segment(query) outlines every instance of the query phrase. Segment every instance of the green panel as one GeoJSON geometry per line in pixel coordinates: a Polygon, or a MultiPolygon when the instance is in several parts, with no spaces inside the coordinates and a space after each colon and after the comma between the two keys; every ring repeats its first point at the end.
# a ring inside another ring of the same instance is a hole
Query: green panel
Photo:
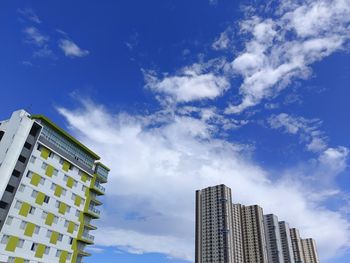
{"type": "Polygon", "coordinates": [[[14,263],[24,263],[24,261],[25,263],[24,258],[22,258],[16,257],[14,261],[14,263]]]}
{"type": "Polygon", "coordinates": [[[41,153],[41,157],[45,159],[47,159],[49,156],[50,152],[47,148],[43,147],[42,146],[41,153]]]}
{"type": "Polygon", "coordinates": [[[82,172],[81,179],[83,182],[86,182],[88,178],[88,175],[84,172],[82,172]]]}
{"type": "Polygon", "coordinates": [[[25,202],[23,202],[21,208],[19,212],[19,214],[25,217],[27,217],[28,214],[31,207],[31,205],[25,202]]]}
{"type": "Polygon", "coordinates": [[[48,165],[46,171],[46,173],[45,174],[50,177],[52,177],[52,176],[54,172],[54,167],[50,165],[48,165]]]}
{"type": "Polygon", "coordinates": [[[60,197],[62,193],[63,188],[61,186],[57,185],[56,184],[56,188],[54,194],[55,196],[60,197]]]}
{"type": "Polygon", "coordinates": [[[67,259],[68,255],[68,251],[62,251],[60,257],[59,263],[65,263],[67,259]]]}
{"type": "Polygon", "coordinates": [[[35,173],[33,173],[30,183],[35,186],[38,186],[39,182],[40,184],[41,176],[35,173]]]}
{"type": "Polygon", "coordinates": [[[72,188],[74,184],[74,179],[70,177],[68,177],[66,185],[70,188],[72,188]]]}
{"type": "Polygon", "coordinates": [[[58,239],[59,233],[54,231],[53,231],[50,238],[50,243],[56,244],[58,239]]]}
{"type": "Polygon", "coordinates": [[[45,223],[47,225],[51,226],[54,220],[54,214],[50,213],[48,213],[45,223]]]}
{"type": "Polygon", "coordinates": [[[69,162],[68,162],[64,160],[62,167],[62,171],[63,170],[66,172],[68,172],[70,166],[69,162]]]}
{"type": "Polygon", "coordinates": [[[40,205],[42,205],[44,201],[45,197],[45,194],[41,192],[38,192],[36,199],[36,200],[35,202],[40,205]]]}
{"type": "Polygon", "coordinates": [[[35,257],[42,258],[44,254],[46,246],[43,244],[38,244],[37,251],[36,249],[35,257]]]}
{"type": "Polygon", "coordinates": [[[14,236],[10,236],[7,244],[5,250],[7,251],[14,252],[17,246],[19,239],[19,238],[14,236]]]}
{"type": "Polygon", "coordinates": [[[36,225],[32,223],[30,223],[28,222],[25,229],[24,235],[31,237],[32,237],[33,233],[34,233],[35,227],[36,225]]]}
{"type": "Polygon", "coordinates": [[[74,222],[70,221],[68,227],[67,232],[69,233],[73,233],[74,231],[75,226],[74,222]]]}
{"type": "Polygon", "coordinates": [[[67,207],[67,205],[65,203],[61,202],[59,206],[59,213],[64,214],[65,214],[67,207]]]}
{"type": "Polygon", "coordinates": [[[79,207],[81,203],[82,199],[81,197],[77,195],[75,199],[75,205],[79,207]]]}

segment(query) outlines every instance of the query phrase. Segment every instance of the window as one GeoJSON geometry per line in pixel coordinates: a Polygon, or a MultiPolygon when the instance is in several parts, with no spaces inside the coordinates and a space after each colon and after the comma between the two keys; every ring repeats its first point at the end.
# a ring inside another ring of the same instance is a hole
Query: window
{"type": "Polygon", "coordinates": [[[39,226],[35,226],[35,228],[34,233],[37,234],[39,233],[40,229],[40,227],[39,226]]]}
{"type": "Polygon", "coordinates": [[[36,251],[36,250],[38,246],[38,244],[33,242],[32,247],[31,245],[31,249],[32,251],[36,251]]]}
{"type": "Polygon", "coordinates": [[[41,177],[40,182],[38,182],[42,185],[44,185],[45,181],[45,178],[41,177]]]}
{"type": "Polygon", "coordinates": [[[74,201],[77,195],[73,193],[72,192],[71,200],[73,200],[74,201]]]}
{"type": "Polygon", "coordinates": [[[50,197],[49,196],[45,196],[44,199],[44,203],[48,203],[50,199],[50,197]]]}
{"type": "Polygon", "coordinates": [[[8,257],[8,263],[14,263],[15,262],[15,258],[13,257],[8,257]]]}
{"type": "Polygon", "coordinates": [[[58,218],[59,220],[58,216],[54,216],[54,223],[57,224],[58,222],[58,218]]]}
{"type": "Polygon", "coordinates": [[[67,255],[67,260],[70,260],[72,255],[73,254],[69,253],[67,255]]]}
{"type": "Polygon", "coordinates": [[[5,190],[6,191],[12,193],[14,192],[15,188],[14,186],[8,184],[5,190]]]}
{"type": "Polygon", "coordinates": [[[12,216],[8,216],[7,221],[6,219],[6,224],[9,225],[11,225],[13,220],[13,217],[12,216]]]}
{"type": "Polygon", "coordinates": [[[53,183],[51,184],[51,188],[49,189],[54,190],[56,189],[56,185],[57,184],[53,183]]]}
{"type": "Polygon", "coordinates": [[[73,242],[73,238],[71,237],[69,237],[69,243],[71,246],[73,242]]]}
{"type": "Polygon", "coordinates": [[[51,237],[52,231],[51,230],[47,230],[46,237],[49,238],[51,237]]]}
{"type": "Polygon", "coordinates": [[[43,162],[41,168],[45,170],[46,170],[46,169],[48,165],[47,163],[43,162]]]}
{"type": "Polygon", "coordinates": [[[54,169],[53,174],[55,176],[57,176],[58,172],[58,170],[56,169],[54,169]]]}
{"type": "Polygon", "coordinates": [[[31,179],[33,174],[33,172],[29,171],[28,171],[26,175],[26,177],[31,179]]]}
{"type": "Polygon", "coordinates": [[[38,191],[34,190],[33,189],[31,196],[31,197],[36,198],[38,194],[38,191]]]}
{"type": "Polygon", "coordinates": [[[47,255],[48,255],[50,251],[50,247],[46,246],[45,249],[44,254],[47,255]]]}
{"type": "Polygon", "coordinates": [[[77,181],[75,179],[73,184],[75,188],[77,185],[77,181]]]}
{"type": "Polygon", "coordinates": [[[22,248],[23,248],[24,242],[24,240],[23,239],[19,239],[17,245],[17,247],[22,248]]]}
{"type": "Polygon", "coordinates": [[[34,215],[36,209],[34,208],[36,207],[31,206],[29,212],[29,214],[34,215]]]}
{"type": "Polygon", "coordinates": [[[67,213],[69,213],[71,208],[69,205],[67,205],[66,210],[67,213]]]}
{"type": "Polygon", "coordinates": [[[25,228],[27,224],[27,222],[22,220],[20,225],[20,229],[23,229],[21,230],[25,229],[25,228]]]}
{"type": "Polygon", "coordinates": [[[61,253],[61,250],[57,249],[56,253],[56,257],[60,257],[61,253]]]}
{"type": "Polygon", "coordinates": [[[8,204],[7,202],[1,201],[0,202],[0,208],[5,209],[7,208],[8,204]]]}
{"type": "Polygon", "coordinates": [[[23,192],[25,189],[25,185],[21,184],[20,185],[18,191],[21,192],[23,192]]]}
{"type": "Polygon", "coordinates": [[[65,190],[67,189],[62,189],[62,191],[61,195],[64,196],[65,196],[67,191],[65,190]]]}
{"type": "Polygon", "coordinates": [[[63,234],[60,234],[59,232],[58,236],[58,240],[61,242],[63,239],[63,234]]]}
{"type": "Polygon", "coordinates": [[[43,211],[42,214],[41,218],[44,219],[46,219],[48,214],[47,212],[43,211]]]}
{"type": "Polygon", "coordinates": [[[18,178],[20,175],[21,174],[18,170],[14,169],[12,173],[13,176],[18,178]]]}
{"type": "Polygon", "coordinates": [[[77,218],[78,216],[79,218],[80,213],[79,209],[78,211],[77,209],[75,214],[77,218]]]}
{"type": "Polygon", "coordinates": [[[62,158],[60,158],[59,162],[62,166],[64,162],[64,159],[62,158]]]}
{"type": "Polygon", "coordinates": [[[17,209],[21,209],[20,208],[22,204],[22,202],[17,200],[15,204],[15,208],[17,209]]]}
{"type": "Polygon", "coordinates": [[[24,147],[29,150],[30,150],[32,146],[33,145],[27,142],[25,142],[24,147]]]}
{"type": "Polygon", "coordinates": [[[35,163],[36,159],[36,157],[35,156],[31,156],[30,159],[30,160],[31,163],[35,163]]]}
{"type": "Polygon", "coordinates": [[[61,202],[56,200],[55,207],[58,208],[59,208],[60,204],[60,203],[61,202]]]}
{"type": "Polygon", "coordinates": [[[25,163],[26,162],[26,158],[22,155],[20,155],[18,159],[18,161],[21,161],[19,162],[25,163]]]}
{"type": "Polygon", "coordinates": [[[66,181],[68,180],[68,176],[66,175],[65,174],[63,180],[66,181]]]}
{"type": "Polygon", "coordinates": [[[9,237],[8,235],[3,235],[2,239],[1,240],[2,245],[3,244],[7,244],[9,237]]]}

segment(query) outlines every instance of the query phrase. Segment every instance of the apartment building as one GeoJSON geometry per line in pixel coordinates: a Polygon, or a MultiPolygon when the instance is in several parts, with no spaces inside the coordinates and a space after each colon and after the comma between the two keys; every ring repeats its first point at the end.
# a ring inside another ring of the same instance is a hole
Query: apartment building
{"type": "Polygon", "coordinates": [[[32,263],[37,262],[82,262],[83,258],[90,255],[86,250],[86,246],[94,243],[93,231],[97,231],[93,221],[101,216],[98,208],[102,203],[99,198],[105,193],[105,188],[101,185],[107,182],[109,169],[100,162],[100,157],[43,115],[32,115],[21,109],[13,113],[10,119],[0,122],[0,253],[0,262],[32,263]]]}

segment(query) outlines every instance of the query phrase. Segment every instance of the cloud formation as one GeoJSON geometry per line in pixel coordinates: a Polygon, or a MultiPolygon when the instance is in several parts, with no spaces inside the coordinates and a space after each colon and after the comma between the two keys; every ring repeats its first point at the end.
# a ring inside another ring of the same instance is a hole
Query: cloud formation
{"type": "Polygon", "coordinates": [[[156,77],[153,72],[145,72],[145,77],[146,87],[150,89],[156,93],[164,95],[168,101],[177,102],[188,102],[206,99],[213,99],[223,94],[229,87],[229,82],[225,77],[211,72],[207,72],[203,66],[204,65],[196,64],[182,69],[180,74],[173,76],[167,76],[161,79],[156,77]]]}
{"type": "MultiPolygon", "coordinates": [[[[59,108],[59,112],[65,117],[72,132],[87,145],[101,153],[104,160],[112,170],[107,187],[106,201],[103,212],[104,218],[96,239],[97,245],[108,246],[115,246],[131,253],[159,252],[174,257],[192,261],[194,254],[194,190],[223,182],[233,188],[233,201],[248,204],[261,204],[267,213],[276,213],[280,218],[299,228],[304,237],[313,236],[317,241],[322,260],[326,260],[341,254],[350,244],[350,224],[340,211],[327,209],[324,205],[327,195],[323,194],[321,199],[318,193],[333,193],[335,188],[329,189],[325,185],[320,188],[313,188],[312,184],[304,184],[294,176],[296,169],[291,172],[277,171],[281,177],[272,181],[270,174],[251,160],[251,148],[229,141],[213,132],[215,125],[207,123],[204,113],[200,118],[189,115],[158,113],[139,115],[132,115],[125,113],[110,114],[104,107],[85,101],[82,107],[77,109],[59,108]]],[[[326,170],[330,172],[327,176],[334,178],[345,169],[345,149],[328,148],[312,164],[313,176],[319,176],[318,172],[326,170]]],[[[309,169],[296,167],[298,175],[308,176],[309,169]]],[[[288,127],[289,132],[296,133],[299,128],[288,127]]]]}
{"type": "Polygon", "coordinates": [[[301,141],[306,143],[307,150],[314,152],[319,152],[323,150],[327,147],[327,139],[328,139],[320,129],[321,124],[322,122],[318,119],[307,119],[303,117],[299,116],[293,116],[285,113],[281,113],[277,115],[273,115],[269,118],[268,122],[271,128],[275,129],[279,129],[285,132],[290,134],[299,135],[301,141]]]}
{"type": "Polygon", "coordinates": [[[241,33],[250,38],[245,44],[245,50],[231,62],[232,72],[239,75],[243,80],[239,90],[243,100],[237,105],[232,104],[226,109],[226,113],[239,113],[247,108],[257,105],[263,100],[278,95],[279,91],[290,85],[293,80],[307,78],[311,73],[310,65],[344,48],[350,37],[349,29],[350,21],[350,0],[320,0],[314,1],[306,0],[304,1],[281,1],[274,18],[263,18],[256,15],[241,22],[241,33]]]}
{"type": "Polygon", "coordinates": [[[77,44],[70,40],[66,39],[60,39],[59,44],[60,49],[64,52],[65,56],[70,57],[83,57],[89,55],[90,52],[87,50],[81,49],[77,44]]]}

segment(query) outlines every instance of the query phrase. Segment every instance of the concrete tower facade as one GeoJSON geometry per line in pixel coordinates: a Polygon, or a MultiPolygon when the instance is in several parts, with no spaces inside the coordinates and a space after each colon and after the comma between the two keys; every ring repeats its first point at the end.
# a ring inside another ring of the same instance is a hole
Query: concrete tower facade
{"type": "Polygon", "coordinates": [[[242,206],[242,224],[243,240],[243,244],[244,258],[246,263],[266,263],[268,262],[266,242],[265,235],[263,210],[260,206],[256,205],[250,206],[242,206]]]}
{"type": "Polygon", "coordinates": [[[266,215],[264,215],[264,223],[266,240],[268,255],[268,262],[271,263],[284,263],[284,260],[282,250],[281,236],[280,232],[278,219],[276,215],[270,214],[266,215]]]}
{"type": "Polygon", "coordinates": [[[279,222],[279,227],[281,239],[282,248],[282,252],[284,261],[284,263],[295,263],[294,258],[292,243],[291,237],[290,234],[290,229],[289,224],[283,221],[279,222]]]}
{"type": "Polygon", "coordinates": [[[299,230],[295,228],[291,228],[290,230],[290,234],[292,243],[292,247],[294,256],[295,263],[305,263],[304,258],[303,251],[299,230]]]}
{"type": "Polygon", "coordinates": [[[86,245],[93,244],[94,238],[91,231],[96,229],[92,220],[99,218],[100,212],[97,207],[102,204],[97,198],[106,191],[101,184],[107,182],[109,169],[97,160],[101,158],[44,116],[38,115],[31,115],[22,110],[13,113],[10,119],[0,122],[0,240],[0,262],[24,262],[28,263],[41,262],[82,262],[83,257],[90,255],[85,251],[86,245]]]}
{"type": "Polygon", "coordinates": [[[214,262],[221,263],[234,263],[234,258],[232,232],[232,204],[231,189],[222,184],[217,186],[211,187],[196,191],[196,240],[195,253],[196,263],[210,263],[214,262]]]}
{"type": "Polygon", "coordinates": [[[305,263],[319,263],[319,260],[317,251],[316,244],[314,240],[310,238],[306,238],[308,239],[303,239],[301,240],[303,252],[305,263]]]}

